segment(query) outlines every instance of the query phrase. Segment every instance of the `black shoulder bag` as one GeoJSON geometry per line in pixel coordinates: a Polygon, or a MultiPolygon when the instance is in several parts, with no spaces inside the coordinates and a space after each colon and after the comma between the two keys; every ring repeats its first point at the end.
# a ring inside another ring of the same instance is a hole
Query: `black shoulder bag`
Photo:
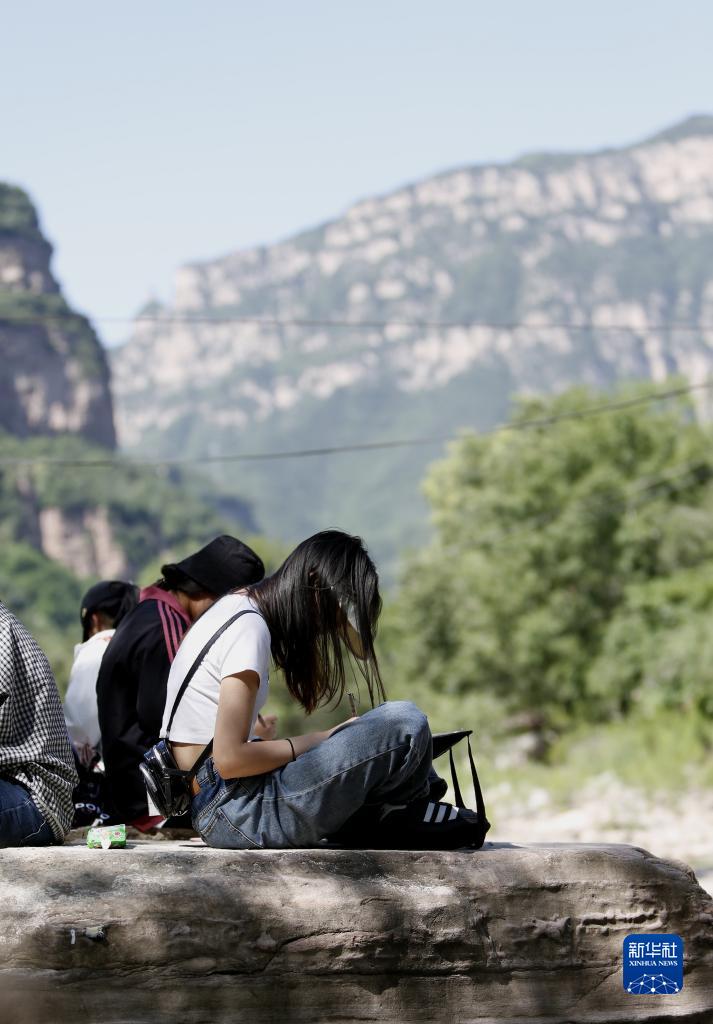
{"type": "Polygon", "coordinates": [[[477,815],[479,820],[484,826],[484,834],[488,831],[490,824],[487,819],[483,797],[472,753],[470,740],[473,730],[461,730],[450,732],[433,734],[432,740],[434,760],[448,750],[453,790],[457,807],[461,808],[465,806],[463,801],[455,767],[452,748],[465,737],[467,742],[468,754],[475,797],[477,815]]]}

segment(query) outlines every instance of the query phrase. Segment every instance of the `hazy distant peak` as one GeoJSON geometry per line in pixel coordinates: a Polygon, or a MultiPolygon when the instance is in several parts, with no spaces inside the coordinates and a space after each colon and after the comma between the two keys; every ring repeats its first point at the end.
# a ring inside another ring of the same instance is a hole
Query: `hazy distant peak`
{"type": "Polygon", "coordinates": [[[20,187],[0,182],[0,232],[15,232],[39,238],[39,222],[35,208],[27,192],[20,187]]]}
{"type": "MultiPolygon", "coordinates": [[[[137,322],[132,340],[113,355],[121,443],[134,450],[204,454],[271,451],[429,435],[444,437],[464,427],[486,428],[502,420],[513,394],[548,394],[576,382],[602,388],[626,377],[661,381],[674,373],[695,382],[713,376],[713,117],[697,116],[638,144],[586,154],[531,154],[508,164],[472,166],[428,177],[388,193],[359,200],[331,221],[272,245],[240,251],[178,270],[175,297],[163,322],[137,322]]],[[[350,486],[349,461],[333,460],[240,467],[241,486],[250,486],[258,519],[270,533],[293,539],[333,522],[375,538],[376,548],[389,558],[407,535],[413,543],[426,517],[415,485],[438,447],[371,454],[368,479],[356,491],[350,486]]]]}
{"type": "Polygon", "coordinates": [[[662,142],[675,142],[692,137],[713,135],[713,114],[695,114],[643,140],[638,146],[662,142]]]}
{"type": "Polygon", "coordinates": [[[273,254],[282,247],[295,247],[302,251],[318,252],[323,246],[325,233],[345,220],[359,218],[364,211],[379,205],[408,207],[419,205],[419,195],[432,184],[436,186],[460,179],[505,175],[516,172],[529,172],[539,178],[564,172],[579,164],[588,165],[595,161],[627,156],[644,148],[666,142],[675,143],[688,139],[713,135],[713,114],[696,114],[639,141],[616,147],[608,147],[586,151],[543,150],[526,153],[510,161],[486,161],[447,168],[428,177],[408,182],[382,193],[361,198],[350,204],[342,213],[319,224],[308,227],[273,244],[265,244],[234,250],[217,257],[184,263],[177,273],[177,292],[181,292],[184,282],[194,271],[200,273],[208,268],[225,264],[233,260],[250,265],[255,271],[269,266],[273,254]]]}

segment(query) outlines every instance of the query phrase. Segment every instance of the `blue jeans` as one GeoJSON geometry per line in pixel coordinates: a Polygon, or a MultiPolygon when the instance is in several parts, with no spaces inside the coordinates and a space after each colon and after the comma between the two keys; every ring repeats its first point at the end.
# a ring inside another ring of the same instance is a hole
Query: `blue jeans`
{"type": "Polygon", "coordinates": [[[26,788],[6,778],[0,778],[0,847],[35,846],[49,845],[55,843],[54,834],[26,788]]]}
{"type": "Polygon", "coordinates": [[[311,847],[340,828],[363,805],[403,804],[428,795],[432,753],[431,733],[426,716],[410,701],[393,701],[374,708],[292,762],[270,772],[240,779],[222,780],[209,757],[196,775],[201,791],[193,798],[191,808],[193,825],[209,846],[236,849],[311,847]]]}

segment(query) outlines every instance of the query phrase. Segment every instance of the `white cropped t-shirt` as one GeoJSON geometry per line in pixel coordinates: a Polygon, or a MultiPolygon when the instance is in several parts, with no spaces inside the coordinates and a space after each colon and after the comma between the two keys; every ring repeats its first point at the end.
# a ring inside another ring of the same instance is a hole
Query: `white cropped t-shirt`
{"type": "MultiPolygon", "coordinates": [[[[257,672],[260,682],[251,727],[251,734],[259,711],[267,699],[269,682],[270,636],[267,625],[259,613],[249,612],[229,626],[209,650],[183,694],[171,726],[170,740],[184,743],[208,744],[214,736],[221,682],[226,677],[248,670],[257,672]]],[[[167,684],[167,696],[160,736],[165,736],[175,697],[184,679],[203,647],[221,626],[239,611],[256,608],[256,604],[243,594],[228,594],[217,601],[195,622],[184,636],[171,667],[167,684]]]]}

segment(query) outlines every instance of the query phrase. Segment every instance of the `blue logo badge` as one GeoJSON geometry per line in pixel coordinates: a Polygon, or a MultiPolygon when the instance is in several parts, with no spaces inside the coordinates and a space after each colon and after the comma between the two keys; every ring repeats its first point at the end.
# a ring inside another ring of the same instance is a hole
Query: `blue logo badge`
{"type": "Polygon", "coordinates": [[[626,937],[623,946],[623,986],[626,993],[640,995],[675,995],[683,989],[683,941],[680,936],[673,934],[633,934],[626,937]]]}

